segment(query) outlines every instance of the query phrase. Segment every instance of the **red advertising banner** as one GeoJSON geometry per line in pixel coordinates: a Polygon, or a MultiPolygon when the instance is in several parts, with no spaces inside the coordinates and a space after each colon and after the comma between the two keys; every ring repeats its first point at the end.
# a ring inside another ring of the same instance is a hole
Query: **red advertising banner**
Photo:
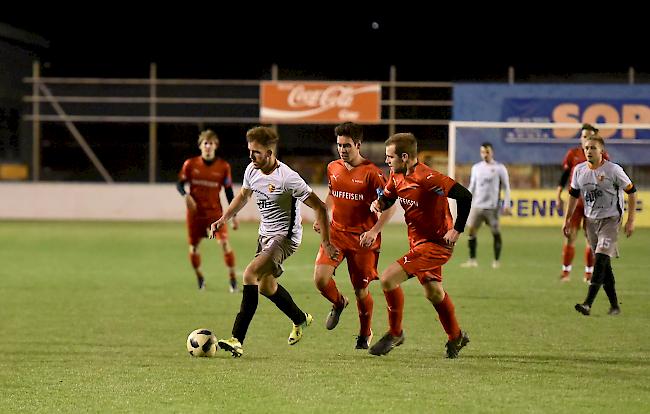
{"type": "Polygon", "coordinates": [[[315,123],[323,124],[350,121],[358,123],[378,123],[381,118],[381,85],[377,83],[316,82],[281,82],[265,81],[261,83],[260,98],[260,117],[263,123],[295,124],[300,123],[304,124],[315,123]]]}

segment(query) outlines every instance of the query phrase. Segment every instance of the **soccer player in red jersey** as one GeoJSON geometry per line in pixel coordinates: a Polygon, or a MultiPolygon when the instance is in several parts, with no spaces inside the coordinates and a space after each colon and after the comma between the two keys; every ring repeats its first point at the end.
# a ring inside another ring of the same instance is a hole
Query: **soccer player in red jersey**
{"type": "MultiPolygon", "coordinates": [[[[207,237],[211,223],[219,219],[223,212],[220,199],[220,192],[223,187],[229,204],[234,198],[232,187],[231,168],[229,163],[215,154],[219,144],[218,135],[209,128],[199,134],[198,145],[202,155],[185,160],[181,170],[177,187],[179,193],[185,197],[187,209],[187,222],[189,249],[189,258],[196,275],[199,289],[205,289],[205,279],[200,269],[201,261],[199,246],[201,239],[207,237]],[[185,189],[185,183],[189,183],[189,194],[185,189]]],[[[216,236],[217,241],[222,245],[225,262],[229,270],[230,292],[237,292],[237,287],[235,268],[235,256],[228,239],[228,234],[226,226],[222,226],[216,236]]],[[[238,221],[234,217],[232,224],[234,230],[238,229],[238,221]]]]}
{"type": "MultiPolygon", "coordinates": [[[[570,149],[566,153],[562,163],[563,173],[558,184],[557,191],[557,202],[560,209],[564,210],[564,201],[562,198],[562,192],[565,186],[570,183],[574,167],[583,162],[587,161],[583,149],[584,144],[589,137],[597,134],[598,129],[590,124],[586,123],[581,126],[581,145],[570,149]]],[[[570,279],[570,273],[572,269],[572,262],[575,255],[575,241],[580,227],[584,227],[584,203],[581,197],[579,198],[574,212],[569,222],[570,226],[570,231],[565,234],[562,252],[562,272],[560,278],[561,282],[568,282],[570,279]]],[[[586,242],[584,257],[585,259],[585,268],[584,281],[589,283],[591,279],[594,267],[595,256],[588,242],[586,242]]],[[[609,160],[607,153],[602,154],[606,160],[609,160]]]]}
{"type": "Polygon", "coordinates": [[[426,298],[431,302],[448,337],[446,345],[446,358],[457,358],[459,351],[470,341],[467,333],[461,330],[456,318],[454,304],[442,285],[442,267],[451,257],[454,246],[464,229],[471,207],[472,195],[467,189],[449,177],[417,161],[417,140],[412,133],[397,133],[386,140],[386,163],[391,167],[391,174],[383,193],[371,204],[371,210],[377,212],[384,211],[398,200],[402,207],[407,225],[410,250],[386,268],[381,274],[380,281],[387,303],[389,331],[369,349],[369,354],[384,355],[403,343],[405,338],[402,328],[402,317],[404,305],[404,295],[400,284],[412,277],[417,277],[425,292],[426,298]],[[447,198],[457,199],[457,217],[454,225],[447,198]]]}
{"type": "MultiPolygon", "coordinates": [[[[368,349],[372,338],[371,322],[374,302],[368,288],[369,283],[378,278],[377,265],[381,240],[380,231],[395,213],[395,205],[378,216],[370,210],[370,205],[384,188],[386,181],[382,171],[374,164],[363,157],[359,152],[363,138],[363,131],[360,125],[350,122],[345,122],[335,128],[337,147],[340,159],[331,162],[327,168],[329,192],[325,201],[332,216],[330,224],[330,241],[339,249],[339,254],[332,259],[321,245],[315,264],[314,279],[316,286],[323,296],[332,303],[332,308],[326,320],[326,329],[331,330],[337,326],[341,314],[350,301],[341,294],[333,277],[335,270],[345,258],[356,298],[360,327],[355,349],[368,349]]],[[[314,224],[314,230],[321,232],[317,220],[314,224]]]]}

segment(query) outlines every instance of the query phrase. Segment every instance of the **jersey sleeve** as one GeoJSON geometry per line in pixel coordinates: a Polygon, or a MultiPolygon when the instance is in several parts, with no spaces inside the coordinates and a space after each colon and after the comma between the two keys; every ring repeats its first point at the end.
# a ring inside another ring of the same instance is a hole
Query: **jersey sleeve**
{"type": "Polygon", "coordinates": [[[183,165],[178,175],[178,180],[182,182],[188,181],[189,179],[190,163],[190,159],[187,159],[183,164],[183,165]]]}
{"type": "Polygon", "coordinates": [[[386,179],[382,171],[376,166],[368,172],[369,176],[368,181],[374,190],[375,194],[381,194],[383,191],[387,183],[386,179]]]}
{"type": "Polygon", "coordinates": [[[384,197],[391,200],[396,200],[397,198],[397,194],[394,175],[391,171],[391,173],[384,188],[382,192],[384,197]]]}
{"type": "Polygon", "coordinates": [[[225,168],[224,181],[223,186],[226,188],[231,188],[232,186],[232,173],[230,164],[227,162],[225,162],[225,168]]]}
{"type": "Polygon", "coordinates": [[[510,190],[509,175],[506,166],[502,164],[499,172],[501,183],[503,187],[504,193],[504,206],[509,207],[510,205],[510,190]]]}
{"type": "Polygon", "coordinates": [[[620,165],[615,164],[614,175],[614,184],[621,188],[625,190],[629,190],[633,185],[631,180],[620,165]]]}
{"type": "Polygon", "coordinates": [[[470,174],[470,182],[468,188],[469,191],[473,194],[475,193],[476,185],[477,164],[474,164],[471,169],[470,174]]]}
{"type": "Polygon", "coordinates": [[[578,190],[581,188],[577,187],[576,188],[577,178],[579,168],[574,168],[573,171],[571,179],[570,189],[578,190]]]}
{"type": "Polygon", "coordinates": [[[299,200],[304,202],[309,196],[313,191],[300,175],[296,171],[291,171],[286,177],[285,185],[287,189],[291,190],[293,197],[299,200]]]}

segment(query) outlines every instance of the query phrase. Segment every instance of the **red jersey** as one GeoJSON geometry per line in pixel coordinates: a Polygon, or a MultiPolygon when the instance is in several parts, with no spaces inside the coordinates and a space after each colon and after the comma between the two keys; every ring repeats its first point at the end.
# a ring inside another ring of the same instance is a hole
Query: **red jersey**
{"type": "Polygon", "coordinates": [[[330,196],[333,201],[332,220],[331,226],[338,230],[357,233],[362,233],[371,229],[377,221],[377,215],[370,211],[370,205],[377,197],[378,190],[382,190],[387,183],[381,170],[372,162],[365,160],[359,165],[349,170],[342,159],[334,161],[330,162],[327,168],[329,192],[330,196]]]}
{"type": "Polygon", "coordinates": [[[216,158],[210,163],[206,162],[201,156],[190,158],[185,161],[179,174],[179,181],[190,183],[190,193],[197,205],[197,211],[199,215],[203,212],[216,210],[220,217],[222,214],[222,208],[220,200],[220,192],[222,187],[231,187],[232,183],[231,172],[231,168],[228,162],[220,158],[216,158]]]}
{"type": "Polygon", "coordinates": [[[413,173],[408,175],[391,173],[387,185],[384,190],[384,196],[389,199],[398,200],[404,210],[404,217],[407,225],[409,242],[411,248],[425,241],[446,245],[442,237],[454,226],[447,198],[449,191],[456,183],[453,179],[419,162],[415,167],[413,173]]]}
{"type": "MultiPolygon", "coordinates": [[[[575,166],[583,162],[587,161],[583,148],[579,146],[568,150],[563,160],[562,165],[563,170],[570,170],[569,179],[568,184],[570,185],[573,173],[575,166]]],[[[609,161],[609,155],[605,152],[603,152],[603,158],[609,161]]]]}

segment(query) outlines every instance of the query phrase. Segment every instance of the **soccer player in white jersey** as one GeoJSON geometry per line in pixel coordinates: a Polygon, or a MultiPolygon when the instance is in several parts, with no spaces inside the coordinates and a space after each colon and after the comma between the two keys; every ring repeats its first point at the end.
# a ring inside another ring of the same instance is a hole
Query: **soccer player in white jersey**
{"type": "Polygon", "coordinates": [[[594,270],[586,298],[583,303],[576,304],[575,309],[584,315],[589,315],[593,303],[602,284],[610,303],[609,315],[618,315],[620,311],[615,285],[615,280],[611,265],[611,257],[618,256],[617,244],[618,232],[623,214],[624,192],[628,194],[628,216],[624,229],[626,236],[630,237],[634,229],[636,198],[636,189],[630,179],[621,167],[603,158],[604,141],[600,136],[594,135],[586,139],[583,148],[587,161],[577,165],[574,170],[569,191],[570,197],[562,232],[566,235],[571,231],[571,216],[576,207],[578,198],[583,195],[587,238],[595,254],[594,270]]]}
{"type": "Polygon", "coordinates": [[[270,300],[292,320],[293,327],[288,339],[288,345],[294,345],[301,340],[304,328],[312,323],[313,317],[303,311],[296,305],[288,291],[278,284],[277,279],[283,272],[282,264],[284,260],[294,253],[301,242],[302,233],[300,201],[315,210],[316,217],[320,225],[322,245],[328,255],[333,258],[338,255],[338,250],[331,244],[326,206],[299,175],[287,165],[279,161],[276,157],[279,138],[275,131],[268,127],[258,126],[247,131],[246,136],[251,163],[246,169],[241,189],[221,218],[211,225],[212,236],[254,196],[261,218],[259,232],[257,253],[245,270],[243,276],[243,294],[240,308],[233,325],[231,338],[218,341],[219,346],[236,357],[242,356],[243,352],[242,346],[249,326],[258,306],[258,291],[270,300]]]}
{"type": "Polygon", "coordinates": [[[483,222],[489,226],[493,236],[494,260],[491,267],[496,268],[500,266],[500,257],[502,246],[502,241],[499,224],[500,194],[502,187],[504,191],[503,215],[511,215],[509,178],[506,166],[494,160],[494,151],[491,143],[485,141],[480,148],[480,155],[483,161],[474,164],[471,169],[470,182],[468,189],[472,194],[472,208],[467,222],[469,230],[468,234],[469,258],[461,267],[477,267],[478,263],[476,259],[477,237],[478,230],[483,222]]]}

